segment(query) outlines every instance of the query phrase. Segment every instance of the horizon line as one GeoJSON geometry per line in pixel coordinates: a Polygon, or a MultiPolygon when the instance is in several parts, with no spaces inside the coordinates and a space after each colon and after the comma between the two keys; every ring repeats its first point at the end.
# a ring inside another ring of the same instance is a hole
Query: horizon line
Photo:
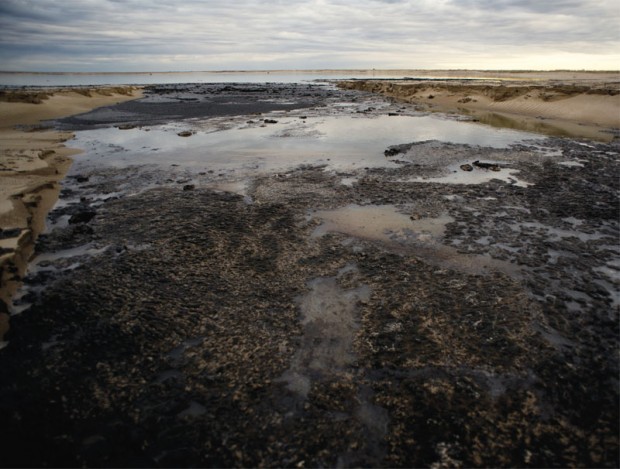
{"type": "Polygon", "coordinates": [[[176,70],[146,71],[39,71],[17,70],[0,70],[0,73],[9,74],[36,74],[59,75],[137,75],[162,74],[205,73],[262,73],[285,72],[319,73],[322,72],[402,72],[407,71],[430,72],[502,72],[519,73],[542,72],[546,73],[559,72],[620,73],[620,69],[479,69],[457,68],[369,68],[343,68],[341,69],[320,68],[316,69],[266,69],[246,70],[242,69],[204,70],[184,70],[180,71],[176,70]]]}

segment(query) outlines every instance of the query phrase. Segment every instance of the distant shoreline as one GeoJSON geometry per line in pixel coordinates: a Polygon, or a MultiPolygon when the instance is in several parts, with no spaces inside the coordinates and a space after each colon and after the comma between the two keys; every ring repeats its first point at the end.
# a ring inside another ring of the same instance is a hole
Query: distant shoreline
{"type": "Polygon", "coordinates": [[[272,82],[290,83],[321,80],[325,81],[342,80],[406,80],[410,81],[437,80],[472,80],[506,82],[549,83],[555,84],[577,83],[589,86],[600,82],[613,83],[620,83],[620,71],[536,71],[520,70],[512,71],[490,70],[465,70],[461,69],[445,70],[388,69],[320,69],[298,70],[219,70],[215,71],[113,72],[34,72],[16,71],[0,72],[0,88],[36,88],[52,86],[68,87],[73,86],[90,86],[149,85],[179,83],[218,82],[234,83],[241,82],[263,83],[272,82]]]}
{"type": "Polygon", "coordinates": [[[462,72],[478,74],[485,74],[489,73],[498,74],[517,74],[538,73],[542,74],[563,73],[573,73],[620,74],[620,70],[574,70],[568,69],[546,70],[525,69],[521,70],[503,70],[487,69],[483,70],[471,69],[272,69],[266,69],[264,70],[197,70],[175,71],[91,71],[84,72],[76,71],[68,71],[64,72],[56,71],[22,71],[0,70],[1,74],[32,75],[131,75],[172,74],[200,74],[198,73],[219,74],[238,73],[242,74],[299,73],[373,73],[400,74],[408,72],[413,72],[427,74],[462,72]]]}

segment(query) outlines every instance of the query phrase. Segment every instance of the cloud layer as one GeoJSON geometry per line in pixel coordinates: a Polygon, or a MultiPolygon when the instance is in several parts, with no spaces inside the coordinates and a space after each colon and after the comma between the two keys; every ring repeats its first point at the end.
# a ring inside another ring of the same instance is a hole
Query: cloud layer
{"type": "Polygon", "coordinates": [[[536,0],[55,0],[1,0],[0,5],[0,69],[39,71],[128,71],[353,68],[604,69],[620,69],[620,8],[616,0],[555,0],[551,2],[536,0]]]}

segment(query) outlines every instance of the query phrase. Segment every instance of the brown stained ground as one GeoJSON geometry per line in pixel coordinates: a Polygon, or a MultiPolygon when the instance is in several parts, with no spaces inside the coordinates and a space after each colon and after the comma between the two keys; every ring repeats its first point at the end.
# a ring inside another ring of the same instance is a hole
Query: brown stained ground
{"type": "Polygon", "coordinates": [[[478,185],[453,185],[407,180],[442,168],[415,165],[452,152],[467,154],[471,147],[440,143],[411,145],[398,168],[360,169],[349,186],[340,182],[351,175],[311,166],[250,179],[243,195],[210,189],[212,175],[186,189],[169,170],[100,168],[88,182],[66,181],[65,194],[83,201],[54,211],[52,220],[88,209],[97,211],[90,221],[59,227],[39,240],[41,253],[86,246],[101,248],[98,254],[53,258],[33,268],[27,286],[32,307],[14,318],[8,346],[0,352],[0,418],[11,431],[4,437],[3,465],[188,467],[193,466],[533,467],[618,466],[618,320],[614,292],[617,288],[618,192],[618,145],[549,140],[544,153],[526,145],[492,151],[493,156],[513,164],[529,188],[494,180],[478,185]],[[385,207],[411,217],[411,225],[396,217],[403,231],[377,234],[326,227],[320,215],[353,205],[385,207]],[[115,194],[123,185],[155,180],[162,186],[88,205],[94,194],[115,194]],[[440,217],[447,224],[420,237],[415,228],[440,217]]]}

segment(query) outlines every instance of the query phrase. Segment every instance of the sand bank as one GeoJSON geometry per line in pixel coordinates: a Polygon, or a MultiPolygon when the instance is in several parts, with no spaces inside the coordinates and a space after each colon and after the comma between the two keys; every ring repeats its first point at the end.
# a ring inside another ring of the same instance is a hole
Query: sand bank
{"type": "Polygon", "coordinates": [[[60,188],[59,184],[71,164],[70,156],[78,151],[64,147],[63,143],[72,137],[71,133],[54,131],[41,125],[42,121],[83,113],[95,108],[137,98],[142,92],[134,87],[117,88],[75,89],[47,89],[23,91],[0,91],[0,271],[1,275],[0,292],[0,340],[6,331],[8,319],[6,307],[19,284],[34,246],[34,241],[44,228],[45,217],[56,201],[60,188]]]}
{"type": "Polygon", "coordinates": [[[529,75],[524,72],[520,74],[505,74],[495,77],[464,76],[451,78],[424,78],[404,80],[364,80],[346,81],[339,85],[344,88],[380,93],[402,101],[418,105],[425,109],[446,112],[458,112],[470,115],[483,122],[501,127],[511,127],[543,132],[551,134],[592,138],[609,141],[614,137],[608,130],[620,130],[620,74],[611,73],[598,75],[586,72],[573,72],[569,74],[529,75]]]}

